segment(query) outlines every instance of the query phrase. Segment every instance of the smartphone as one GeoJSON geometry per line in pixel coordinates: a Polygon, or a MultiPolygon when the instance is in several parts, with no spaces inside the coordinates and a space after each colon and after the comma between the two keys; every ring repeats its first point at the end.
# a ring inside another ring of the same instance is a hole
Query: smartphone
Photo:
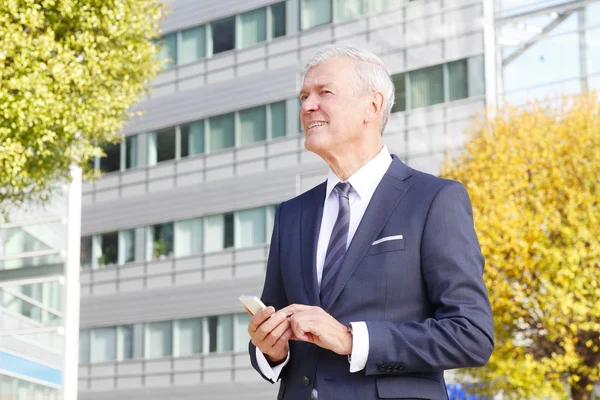
{"type": "Polygon", "coordinates": [[[266,306],[258,297],[254,296],[244,295],[240,295],[239,299],[250,312],[254,315],[259,312],[263,309],[267,307],[266,306]]]}

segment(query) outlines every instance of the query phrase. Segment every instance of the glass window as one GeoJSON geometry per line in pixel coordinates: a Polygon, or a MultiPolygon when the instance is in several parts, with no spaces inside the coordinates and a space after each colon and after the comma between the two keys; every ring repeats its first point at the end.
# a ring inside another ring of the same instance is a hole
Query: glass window
{"type": "Polygon", "coordinates": [[[202,353],[202,320],[199,318],[194,318],[192,319],[184,319],[178,321],[178,333],[177,331],[178,338],[179,350],[178,355],[183,356],[202,353]]]}
{"type": "Polygon", "coordinates": [[[247,12],[240,15],[240,29],[238,33],[239,36],[238,41],[238,48],[245,48],[264,41],[266,40],[266,8],[261,8],[247,12]]]}
{"type": "MultiPolygon", "coordinates": [[[[586,10],[586,17],[588,26],[596,26],[600,24],[600,2],[599,4],[598,2],[587,5],[586,10]]],[[[593,34],[590,33],[590,37],[598,37],[593,34]]]]}
{"type": "Polygon", "coordinates": [[[295,112],[294,110],[294,115],[297,121],[298,125],[298,131],[299,133],[303,133],[304,131],[301,118],[300,119],[301,105],[302,105],[300,99],[298,99],[296,103],[295,112]]]}
{"type": "Polygon", "coordinates": [[[206,252],[210,252],[222,250],[224,247],[224,215],[214,215],[208,216],[204,218],[205,223],[204,248],[206,252]]]}
{"type": "Polygon", "coordinates": [[[302,28],[303,30],[320,25],[327,24],[332,22],[332,7],[331,0],[302,0],[302,12],[301,16],[302,28]]]}
{"type": "Polygon", "coordinates": [[[128,230],[119,232],[119,258],[118,263],[122,265],[126,263],[135,261],[135,229],[128,230]]]}
{"type": "Polygon", "coordinates": [[[40,250],[50,249],[50,247],[35,236],[31,234],[21,227],[17,227],[0,231],[0,255],[13,255],[25,252],[30,252],[40,250]]]}
{"type": "Polygon", "coordinates": [[[410,84],[410,109],[442,103],[444,101],[443,74],[443,65],[439,65],[419,70],[409,72],[410,84]]]}
{"type": "Polygon", "coordinates": [[[147,260],[164,259],[168,257],[172,257],[174,245],[173,244],[173,223],[171,222],[152,226],[147,228],[148,236],[146,255],[147,260]]]}
{"type": "Polygon", "coordinates": [[[165,69],[166,68],[173,66],[177,60],[177,33],[166,35],[159,40],[159,44],[161,47],[160,51],[157,54],[157,58],[164,62],[165,69]]]}
{"type": "Polygon", "coordinates": [[[149,134],[144,134],[146,135],[147,145],[147,165],[151,166],[156,165],[157,161],[157,141],[156,134],[154,133],[147,133],[149,134]]]}
{"type": "Polygon", "coordinates": [[[79,345],[79,364],[88,364],[90,360],[90,345],[89,341],[90,331],[87,329],[80,330],[79,345]]]}
{"type": "Polygon", "coordinates": [[[209,352],[220,352],[233,350],[233,320],[232,315],[222,315],[218,316],[207,317],[209,340],[209,352]]]}
{"type": "Polygon", "coordinates": [[[222,250],[224,248],[233,247],[234,241],[234,222],[233,213],[229,213],[227,214],[212,215],[210,216],[204,217],[205,222],[204,235],[204,248],[206,252],[210,252],[222,250]]]}
{"type": "Polygon", "coordinates": [[[132,348],[133,348],[132,352],[133,358],[142,358],[144,353],[143,354],[144,346],[144,324],[134,324],[132,334],[133,334],[132,343],[132,348]]]}
{"type": "Polygon", "coordinates": [[[126,169],[134,168],[137,167],[137,135],[131,136],[126,137],[125,142],[126,159],[125,160],[126,165],[126,169]]]}
{"type": "Polygon", "coordinates": [[[147,323],[147,335],[146,352],[145,354],[147,358],[153,358],[169,356],[172,354],[172,326],[171,321],[163,321],[159,322],[147,323]]]}
{"type": "Polygon", "coordinates": [[[484,59],[484,55],[472,57],[467,60],[468,82],[468,96],[471,97],[476,96],[480,96],[485,94],[485,78],[484,59]]]}
{"type": "Polygon", "coordinates": [[[175,257],[183,257],[202,253],[203,243],[203,235],[202,218],[184,220],[175,222],[175,235],[174,239],[175,243],[175,257]]]}
{"type": "Polygon", "coordinates": [[[205,138],[204,121],[198,121],[187,124],[180,125],[181,137],[181,157],[186,157],[204,153],[205,149],[205,138]]]}
{"type": "Polygon", "coordinates": [[[108,327],[106,328],[96,328],[92,330],[91,357],[91,362],[113,361],[116,357],[116,327],[108,327]]]}
{"type": "Polygon", "coordinates": [[[272,32],[273,38],[277,38],[286,34],[286,1],[281,2],[276,4],[271,5],[271,10],[272,32]]]}
{"type": "Polygon", "coordinates": [[[98,265],[107,265],[116,264],[118,261],[118,232],[113,232],[111,233],[107,233],[100,235],[101,249],[101,253],[98,258],[98,265]]]}
{"type": "Polygon", "coordinates": [[[384,11],[385,10],[391,6],[392,0],[365,0],[366,6],[366,12],[371,13],[384,11]]]}
{"type": "Polygon", "coordinates": [[[363,0],[334,0],[335,8],[335,20],[339,22],[340,21],[345,21],[357,18],[364,12],[362,8],[362,4],[363,0]]]}
{"type": "Polygon", "coordinates": [[[117,327],[118,341],[118,349],[117,360],[127,360],[133,358],[133,325],[125,325],[117,327]]]}
{"type": "Polygon", "coordinates": [[[175,131],[175,127],[171,127],[166,129],[161,130],[155,133],[156,141],[156,158],[157,162],[160,162],[175,159],[176,135],[175,131]]]}
{"type": "Polygon", "coordinates": [[[224,215],[224,248],[230,248],[234,246],[234,217],[233,213],[229,213],[224,215]]]}
{"type": "Polygon", "coordinates": [[[260,207],[236,212],[237,216],[238,226],[236,230],[236,247],[238,248],[250,246],[257,244],[266,242],[266,228],[265,224],[266,220],[266,213],[264,207],[260,207]]]}
{"type": "Polygon", "coordinates": [[[392,76],[393,83],[395,88],[395,103],[392,109],[392,113],[397,112],[406,111],[406,81],[404,73],[400,73],[392,76]]]}
{"type": "MultiPolygon", "coordinates": [[[[590,67],[589,74],[600,74],[600,40],[597,39],[593,40],[588,40],[588,49],[590,61],[590,67]]],[[[590,38],[600,38],[600,28],[596,29],[590,30],[588,36],[590,38]]],[[[597,3],[597,13],[599,14],[598,18],[600,19],[600,3],[597,3]]]]}
{"type": "Polygon", "coordinates": [[[213,54],[218,54],[218,53],[234,49],[235,45],[235,17],[230,17],[211,23],[213,47],[213,54]]]}
{"type": "Polygon", "coordinates": [[[181,44],[179,54],[179,64],[184,64],[193,62],[205,57],[206,38],[205,35],[205,25],[198,27],[187,29],[181,31],[181,44]]]}
{"type": "Polygon", "coordinates": [[[240,130],[239,137],[240,141],[239,145],[244,145],[260,141],[264,141],[266,138],[266,110],[265,106],[260,106],[244,110],[239,112],[240,126],[240,130]]]}
{"type": "Polygon", "coordinates": [[[460,60],[453,62],[447,63],[448,75],[448,87],[449,91],[448,100],[451,101],[465,98],[468,96],[467,61],[466,60],[460,60]]]}
{"type": "Polygon", "coordinates": [[[50,308],[58,311],[62,311],[62,285],[55,281],[51,282],[47,282],[24,285],[17,286],[13,286],[12,289],[13,290],[39,302],[50,308]]]}
{"type": "MultiPolygon", "coordinates": [[[[15,255],[20,253],[29,252],[40,250],[50,249],[49,246],[22,228],[19,227],[0,230],[0,255],[15,255]]],[[[0,261],[0,269],[12,269],[35,266],[45,265],[63,262],[61,255],[48,255],[46,256],[20,258],[15,258],[11,260],[0,261]]]]}
{"type": "Polygon", "coordinates": [[[80,258],[80,264],[81,268],[91,268],[92,260],[92,236],[81,237],[80,258]]]}
{"type": "Polygon", "coordinates": [[[100,167],[101,171],[107,173],[121,170],[120,169],[120,143],[116,143],[114,144],[110,143],[106,144],[102,147],[107,157],[100,157],[100,167]]]}
{"type": "Polygon", "coordinates": [[[235,328],[234,351],[242,351],[247,350],[250,339],[250,335],[248,333],[248,325],[252,317],[252,316],[247,313],[239,313],[235,315],[235,321],[236,325],[235,328]]]}
{"type": "Polygon", "coordinates": [[[274,226],[274,220],[277,207],[277,205],[266,206],[266,227],[267,225],[266,239],[270,241],[272,234],[274,226]]]}
{"type": "Polygon", "coordinates": [[[233,113],[213,117],[209,119],[210,132],[209,139],[210,150],[211,152],[233,147],[235,144],[234,117],[233,113]]]}
{"type": "MultiPolygon", "coordinates": [[[[526,89],[580,77],[580,62],[579,39],[578,33],[570,33],[545,38],[537,41],[530,47],[516,58],[507,64],[503,69],[503,83],[505,92],[509,93],[521,89],[526,89]]],[[[552,94],[552,90],[556,91],[556,87],[552,87],[549,93],[545,91],[535,91],[543,96],[552,94]]],[[[517,50],[517,46],[505,50],[505,57],[517,50]]],[[[553,31],[554,32],[571,19],[577,16],[573,14],[553,31]]]]}
{"type": "Polygon", "coordinates": [[[271,137],[271,138],[282,137],[286,135],[286,101],[281,101],[276,103],[272,103],[270,106],[271,137]]]}

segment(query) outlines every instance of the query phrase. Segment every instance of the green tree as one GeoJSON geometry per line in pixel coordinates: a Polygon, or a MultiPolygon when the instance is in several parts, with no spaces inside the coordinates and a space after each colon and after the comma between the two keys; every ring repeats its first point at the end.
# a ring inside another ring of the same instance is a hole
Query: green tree
{"type": "Polygon", "coordinates": [[[158,35],[163,6],[156,0],[1,0],[0,6],[0,214],[5,217],[9,203],[18,206],[28,202],[45,202],[57,182],[64,182],[70,178],[70,165],[74,163],[82,167],[86,178],[94,175],[89,161],[95,156],[103,155],[100,144],[119,141],[118,133],[129,115],[129,108],[141,99],[150,81],[160,70],[161,66],[155,57],[159,48],[154,42],[158,35]]]}
{"type": "Polygon", "coordinates": [[[591,400],[593,385],[600,380],[600,108],[596,94],[586,94],[576,97],[565,97],[559,102],[533,103],[523,108],[507,107],[477,126],[462,155],[445,166],[442,175],[465,183],[471,195],[476,226],[486,260],[485,278],[494,313],[496,348],[488,365],[484,368],[465,371],[473,378],[487,386],[488,393],[503,391],[505,398],[523,399],[544,398],[557,399],[571,397],[576,400],[591,400]]]}

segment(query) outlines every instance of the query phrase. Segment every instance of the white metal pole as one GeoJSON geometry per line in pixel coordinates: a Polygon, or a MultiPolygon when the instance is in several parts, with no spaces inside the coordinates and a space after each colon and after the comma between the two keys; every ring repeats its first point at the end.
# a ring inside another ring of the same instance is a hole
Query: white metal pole
{"type": "Polygon", "coordinates": [[[65,308],[64,313],[65,341],[63,379],[63,400],[76,400],[78,392],[78,373],[79,339],[80,297],[80,253],[81,219],[82,179],[82,169],[72,164],[71,169],[72,181],[69,188],[68,203],[67,254],[65,268],[65,308]]]}
{"type": "Polygon", "coordinates": [[[498,70],[496,30],[495,9],[495,0],[483,0],[483,22],[484,44],[485,80],[486,106],[493,109],[497,106],[498,98],[498,78],[502,71],[498,70]]]}

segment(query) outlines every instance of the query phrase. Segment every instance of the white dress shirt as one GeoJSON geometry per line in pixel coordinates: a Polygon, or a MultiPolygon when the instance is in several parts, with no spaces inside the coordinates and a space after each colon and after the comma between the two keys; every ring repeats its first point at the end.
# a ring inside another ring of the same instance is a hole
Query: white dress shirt
{"type": "MultiPolygon", "coordinates": [[[[375,190],[391,164],[392,159],[387,147],[383,146],[378,155],[354,173],[347,181],[351,184],[352,188],[349,193],[350,213],[350,219],[347,248],[351,242],[375,190]]],[[[329,169],[324,206],[317,247],[316,262],[317,281],[320,286],[328,244],[337,216],[339,208],[339,200],[337,194],[332,191],[340,180],[331,169],[329,169]]],[[[353,342],[350,363],[350,372],[358,372],[365,368],[369,350],[369,336],[367,327],[364,321],[351,322],[353,333],[353,342]]],[[[257,348],[256,355],[258,366],[264,375],[271,378],[274,382],[278,379],[282,369],[289,362],[289,353],[285,361],[272,368],[262,352],[257,348]]]]}

